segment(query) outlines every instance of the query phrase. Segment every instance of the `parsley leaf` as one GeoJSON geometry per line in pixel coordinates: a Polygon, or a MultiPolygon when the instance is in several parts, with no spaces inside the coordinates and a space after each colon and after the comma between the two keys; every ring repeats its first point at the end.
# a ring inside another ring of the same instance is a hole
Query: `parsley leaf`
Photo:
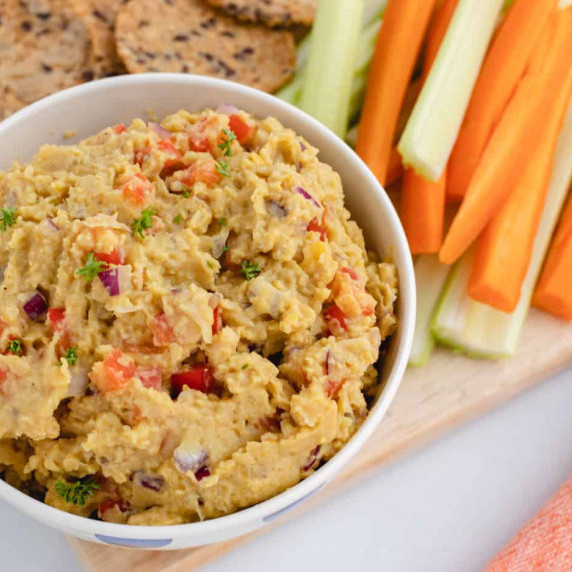
{"type": "Polygon", "coordinates": [[[23,341],[19,338],[15,338],[17,339],[12,339],[8,341],[6,349],[7,352],[12,354],[18,356],[22,355],[23,351],[23,341]]]}
{"type": "Polygon", "coordinates": [[[0,228],[4,233],[7,229],[7,228],[15,224],[16,220],[17,209],[12,207],[5,207],[7,208],[2,207],[0,210],[0,228]]]}
{"type": "Polygon", "coordinates": [[[219,225],[222,227],[223,227],[227,226],[228,222],[228,219],[225,217],[220,217],[218,221],[219,225]]]}
{"type": "Polygon", "coordinates": [[[88,499],[96,493],[94,492],[100,488],[93,477],[86,477],[88,478],[81,479],[73,483],[69,483],[66,481],[58,480],[55,484],[55,490],[57,494],[65,500],[68,504],[72,504],[77,506],[81,506],[85,505],[88,499]]]}
{"type": "Polygon", "coordinates": [[[229,165],[228,161],[225,161],[221,160],[216,163],[216,168],[218,172],[222,175],[226,177],[230,177],[229,165]]]}
{"type": "Polygon", "coordinates": [[[249,365],[250,364],[246,363],[242,365],[241,369],[244,370],[248,369],[249,365]]]}
{"type": "Polygon", "coordinates": [[[173,218],[173,222],[176,224],[180,224],[181,222],[182,217],[181,213],[179,213],[173,218]]]}
{"type": "Polygon", "coordinates": [[[76,271],[76,275],[85,277],[86,282],[89,282],[95,278],[99,273],[102,270],[107,266],[105,262],[98,261],[93,253],[88,253],[84,266],[76,271]]]}
{"type": "Polygon", "coordinates": [[[222,130],[221,143],[218,144],[218,148],[222,150],[224,156],[229,157],[233,156],[232,149],[232,141],[236,140],[236,136],[234,132],[226,128],[222,130]]]}
{"type": "Polygon", "coordinates": [[[262,271],[258,263],[251,263],[244,259],[241,264],[241,272],[246,279],[246,280],[250,280],[255,277],[259,275],[262,271]]]}
{"type": "Polygon", "coordinates": [[[191,195],[192,190],[188,187],[185,185],[183,185],[182,190],[182,196],[185,198],[189,198],[191,195]]]}
{"type": "Polygon", "coordinates": [[[139,219],[135,219],[132,223],[132,234],[134,237],[137,233],[141,238],[145,238],[144,237],[143,231],[152,228],[153,222],[151,218],[157,214],[155,209],[148,207],[143,210],[139,219]]]}
{"type": "Polygon", "coordinates": [[[228,252],[230,249],[228,245],[225,245],[222,250],[224,251],[222,252],[228,252]]]}
{"type": "Polygon", "coordinates": [[[65,354],[64,357],[70,366],[75,366],[77,363],[78,358],[77,355],[77,347],[74,346],[74,347],[67,349],[65,354]]]}

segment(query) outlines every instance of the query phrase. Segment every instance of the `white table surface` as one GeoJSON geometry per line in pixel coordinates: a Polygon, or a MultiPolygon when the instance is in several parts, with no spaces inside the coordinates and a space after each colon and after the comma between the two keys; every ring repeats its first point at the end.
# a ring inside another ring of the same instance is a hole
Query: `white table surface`
{"type": "MultiPolygon", "coordinates": [[[[572,473],[572,370],[555,377],[503,407],[460,429],[407,459],[386,468],[359,487],[309,514],[204,567],[203,572],[243,571],[256,572],[327,569],[331,571],[370,570],[396,572],[469,572],[481,570],[487,562],[551,496],[572,473]]],[[[73,554],[61,535],[21,515],[0,501],[0,550],[4,570],[16,572],[64,572],[81,570],[73,554]]]]}

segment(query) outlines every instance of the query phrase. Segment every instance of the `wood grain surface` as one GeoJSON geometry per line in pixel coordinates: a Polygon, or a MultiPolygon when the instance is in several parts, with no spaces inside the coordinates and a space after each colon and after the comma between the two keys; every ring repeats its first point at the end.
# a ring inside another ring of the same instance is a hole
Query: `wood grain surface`
{"type": "Polygon", "coordinates": [[[166,552],[150,552],[102,546],[69,538],[86,570],[113,572],[124,572],[134,570],[138,572],[188,572],[308,510],[332,496],[341,494],[349,485],[354,485],[388,462],[499,405],[572,363],[572,325],[532,310],[526,325],[517,355],[509,360],[498,362],[472,360],[443,349],[438,350],[426,368],[408,370],[396,398],[378,429],[359,454],[339,477],[320,493],[269,527],[232,541],[186,550],[166,552]]]}

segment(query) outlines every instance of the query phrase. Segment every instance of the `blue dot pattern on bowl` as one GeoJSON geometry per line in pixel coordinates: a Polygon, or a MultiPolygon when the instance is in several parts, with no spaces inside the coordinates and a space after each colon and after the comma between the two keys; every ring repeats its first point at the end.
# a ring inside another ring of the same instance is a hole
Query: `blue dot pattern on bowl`
{"type": "Polygon", "coordinates": [[[99,534],[95,534],[96,539],[108,544],[116,546],[139,548],[162,548],[172,544],[172,539],[131,539],[109,536],[99,534]]]}
{"type": "Polygon", "coordinates": [[[284,514],[304,501],[309,498],[323,488],[327,483],[322,483],[322,484],[312,491],[311,491],[296,501],[285,507],[271,514],[264,517],[263,522],[267,523],[272,521],[284,514]]]}

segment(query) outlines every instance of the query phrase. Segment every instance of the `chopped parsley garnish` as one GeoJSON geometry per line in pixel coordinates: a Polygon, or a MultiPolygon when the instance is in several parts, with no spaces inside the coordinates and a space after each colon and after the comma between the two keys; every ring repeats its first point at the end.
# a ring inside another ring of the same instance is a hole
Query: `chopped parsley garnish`
{"type": "Polygon", "coordinates": [[[176,224],[180,224],[181,222],[182,217],[181,213],[179,213],[173,218],[173,222],[176,224]]]}
{"type": "Polygon", "coordinates": [[[57,494],[65,500],[68,504],[72,504],[77,506],[81,506],[85,505],[88,499],[96,493],[94,492],[100,488],[99,484],[95,481],[93,477],[86,477],[88,478],[81,479],[73,483],[69,483],[66,481],[58,480],[55,484],[55,490],[57,494]]]}
{"type": "Polygon", "coordinates": [[[149,229],[153,227],[153,222],[152,217],[156,215],[155,209],[148,207],[143,210],[139,219],[135,219],[132,223],[132,234],[134,237],[137,233],[142,238],[144,238],[144,231],[149,229]]]}
{"type": "Polygon", "coordinates": [[[241,272],[246,279],[246,280],[250,280],[257,276],[261,273],[261,269],[258,263],[251,263],[245,260],[243,260],[241,264],[241,272]]]}
{"type": "Polygon", "coordinates": [[[222,151],[224,156],[228,157],[232,157],[232,141],[236,140],[236,136],[234,132],[226,128],[222,130],[223,137],[221,139],[221,143],[218,144],[218,148],[222,151]]]}
{"type": "Polygon", "coordinates": [[[77,355],[77,347],[74,347],[67,349],[65,354],[64,357],[70,366],[75,366],[77,363],[78,358],[77,355]]]}
{"type": "Polygon", "coordinates": [[[209,260],[209,261],[206,262],[207,266],[211,269],[215,268],[214,267],[214,266],[213,262],[209,260]]]}
{"type": "Polygon", "coordinates": [[[243,370],[246,370],[249,366],[250,365],[246,363],[244,364],[243,365],[241,369],[243,370]]]}
{"type": "Polygon", "coordinates": [[[229,164],[227,161],[221,160],[216,163],[216,168],[218,172],[222,175],[226,177],[230,177],[229,164]]]}
{"type": "Polygon", "coordinates": [[[84,266],[80,268],[76,271],[76,274],[85,278],[86,282],[90,282],[91,281],[98,276],[99,272],[103,270],[107,266],[105,262],[98,261],[93,253],[88,253],[84,266]]]}
{"type": "Polygon", "coordinates": [[[188,187],[185,185],[183,185],[182,190],[182,196],[185,198],[189,198],[191,195],[192,190],[188,187]]]}
{"type": "Polygon", "coordinates": [[[17,209],[12,207],[2,207],[0,210],[0,228],[4,233],[8,228],[16,223],[16,219],[17,209]]]}
{"type": "Polygon", "coordinates": [[[228,219],[225,217],[220,217],[218,221],[219,225],[222,227],[223,227],[227,226],[228,222],[228,219]]]}
{"type": "Polygon", "coordinates": [[[222,250],[224,252],[228,252],[230,249],[231,248],[227,245],[225,245],[222,250]]]}
{"type": "Polygon", "coordinates": [[[18,356],[22,355],[23,351],[23,341],[19,338],[15,338],[17,339],[12,339],[8,341],[6,349],[7,352],[12,354],[18,356]]]}

